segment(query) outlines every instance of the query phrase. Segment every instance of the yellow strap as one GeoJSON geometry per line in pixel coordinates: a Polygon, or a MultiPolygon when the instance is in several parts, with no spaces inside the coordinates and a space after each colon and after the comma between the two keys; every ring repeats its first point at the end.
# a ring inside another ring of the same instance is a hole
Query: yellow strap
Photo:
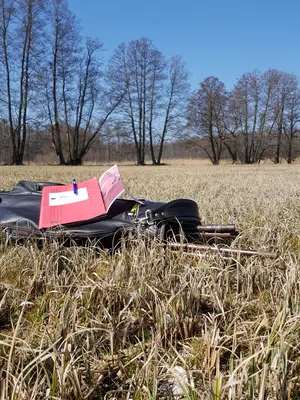
{"type": "Polygon", "coordinates": [[[134,204],[134,205],[131,210],[132,213],[136,211],[140,204],[138,203],[134,204]]]}

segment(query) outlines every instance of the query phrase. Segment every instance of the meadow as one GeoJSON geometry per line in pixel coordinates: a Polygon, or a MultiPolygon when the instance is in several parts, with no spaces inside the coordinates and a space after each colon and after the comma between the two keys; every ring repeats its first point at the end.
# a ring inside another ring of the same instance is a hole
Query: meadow
{"type": "MultiPolygon", "coordinates": [[[[31,241],[24,246],[11,246],[1,239],[0,250],[0,399],[214,399],[300,399],[300,270],[300,165],[210,166],[193,161],[158,167],[137,167],[122,165],[120,170],[128,191],[136,197],[166,202],[178,198],[190,198],[198,203],[202,223],[235,223],[241,233],[233,243],[233,247],[280,251],[277,260],[258,257],[227,259],[212,253],[196,256],[162,249],[155,243],[149,247],[141,240],[113,255],[91,247],[81,248],[77,247],[65,248],[53,242],[40,249],[31,241]]],[[[70,183],[74,177],[79,181],[102,174],[108,168],[103,166],[62,167],[40,166],[14,167],[2,166],[0,170],[0,189],[10,189],[20,180],[34,180],[70,183]]]]}

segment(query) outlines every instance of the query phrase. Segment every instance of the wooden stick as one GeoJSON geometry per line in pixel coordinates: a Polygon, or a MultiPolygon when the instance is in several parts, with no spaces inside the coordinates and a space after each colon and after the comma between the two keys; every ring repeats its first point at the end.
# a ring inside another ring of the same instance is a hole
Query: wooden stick
{"type": "Polygon", "coordinates": [[[246,249],[248,250],[240,249],[236,249],[224,247],[215,247],[207,245],[184,244],[178,243],[167,243],[166,247],[177,251],[181,250],[186,252],[197,253],[202,253],[211,251],[223,254],[227,256],[234,255],[257,256],[269,258],[274,259],[278,258],[280,252],[266,252],[258,250],[254,250],[246,249]]]}

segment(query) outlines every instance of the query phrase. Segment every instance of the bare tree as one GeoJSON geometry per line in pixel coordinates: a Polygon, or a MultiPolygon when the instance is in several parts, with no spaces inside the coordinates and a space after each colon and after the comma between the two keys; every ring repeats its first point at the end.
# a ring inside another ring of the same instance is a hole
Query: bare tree
{"type": "Polygon", "coordinates": [[[213,165],[218,165],[222,154],[225,130],[223,124],[223,111],[227,101],[227,96],[224,83],[215,77],[208,77],[201,82],[199,89],[194,92],[191,97],[188,108],[188,127],[193,133],[194,143],[203,149],[211,161],[213,165]]]}
{"type": "Polygon", "coordinates": [[[244,74],[238,81],[230,95],[229,99],[230,103],[229,109],[231,114],[230,118],[232,123],[231,129],[233,129],[236,142],[236,146],[240,162],[248,164],[258,162],[262,159],[267,149],[271,147],[273,143],[274,134],[276,121],[278,120],[278,108],[274,109],[274,96],[276,92],[280,78],[280,73],[276,70],[269,70],[263,73],[256,71],[244,74]]]}
{"type": "MultiPolygon", "coordinates": [[[[188,81],[188,76],[182,57],[176,56],[170,59],[168,74],[168,82],[166,86],[166,90],[164,89],[165,96],[164,97],[164,105],[163,109],[165,113],[164,120],[161,133],[159,137],[159,149],[157,158],[155,161],[155,156],[153,151],[153,147],[151,147],[151,152],[153,163],[159,165],[161,162],[165,140],[168,132],[172,129],[174,131],[176,130],[179,123],[183,120],[184,116],[183,111],[186,105],[189,88],[188,81]]],[[[152,135],[150,129],[150,144],[152,135]]]]}
{"type": "Polygon", "coordinates": [[[287,139],[288,154],[286,157],[289,163],[292,161],[292,146],[294,138],[297,132],[297,127],[299,120],[299,91],[297,78],[293,74],[277,71],[278,76],[278,80],[273,100],[273,111],[276,129],[277,131],[274,138],[276,142],[275,149],[274,162],[279,164],[281,157],[285,157],[285,139],[287,139]]]}
{"type": "Polygon", "coordinates": [[[52,141],[60,164],[78,165],[82,163],[94,140],[101,132],[107,121],[121,100],[122,94],[115,95],[107,90],[102,69],[103,65],[100,55],[103,45],[99,40],[88,38],[84,41],[80,33],[80,27],[78,21],[70,11],[66,0],[52,0],[47,6],[47,14],[50,28],[48,35],[51,50],[46,58],[43,73],[40,77],[41,91],[43,95],[42,110],[47,116],[52,135],[52,141]]]}
{"type": "MultiPolygon", "coordinates": [[[[12,68],[11,64],[10,59],[12,52],[12,43],[10,31],[11,26],[15,11],[14,4],[14,0],[7,1],[3,0],[0,1],[1,13],[1,21],[0,25],[1,35],[1,55],[0,59],[4,61],[1,62],[1,77],[2,75],[4,80],[1,92],[1,103],[7,107],[8,122],[11,142],[14,150],[15,148],[15,140],[14,127],[13,112],[12,89],[12,68]]],[[[14,161],[14,154],[13,159],[14,161]]]]}
{"type": "Polygon", "coordinates": [[[285,110],[285,114],[283,118],[283,129],[286,141],[286,152],[285,157],[289,165],[293,160],[295,156],[294,151],[294,143],[297,136],[300,130],[300,94],[299,81],[294,74],[288,74],[288,87],[286,101],[285,110]]]}
{"type": "Polygon", "coordinates": [[[30,98],[30,93],[33,88],[33,72],[38,64],[37,60],[39,53],[38,48],[41,30],[41,17],[42,13],[41,2],[37,0],[0,0],[0,23],[1,45],[1,68],[5,81],[5,89],[2,93],[2,102],[6,103],[9,128],[12,147],[12,163],[19,165],[23,163],[24,154],[27,134],[28,114],[30,98]]]}
{"type": "Polygon", "coordinates": [[[151,43],[146,37],[139,40],[130,42],[129,44],[122,43],[115,51],[109,62],[108,73],[108,77],[114,91],[126,93],[121,106],[121,111],[128,122],[132,133],[136,150],[137,165],[145,165],[145,160],[146,131],[147,125],[147,105],[150,99],[150,129],[152,129],[152,122],[155,106],[156,84],[160,78],[160,72],[164,69],[162,64],[164,61],[162,55],[153,48],[151,43]],[[152,69],[149,68],[152,63],[152,69]]]}
{"type": "Polygon", "coordinates": [[[232,99],[232,93],[227,93],[227,101],[222,110],[222,123],[224,131],[223,140],[224,145],[228,152],[231,158],[233,164],[235,164],[241,157],[240,149],[238,144],[240,135],[240,131],[239,129],[240,123],[238,114],[235,108],[235,103],[232,99]]]}
{"type": "Polygon", "coordinates": [[[150,155],[153,164],[160,164],[162,158],[164,145],[168,134],[182,116],[183,105],[188,88],[186,71],[182,59],[174,56],[168,63],[161,52],[157,50],[149,39],[143,38],[127,43],[123,43],[118,47],[109,61],[108,76],[113,89],[116,93],[121,92],[125,93],[119,112],[125,122],[127,130],[131,130],[136,150],[137,165],[145,165],[146,146],[149,140],[150,155]],[[157,156],[154,148],[158,148],[157,156]]]}
{"type": "Polygon", "coordinates": [[[70,139],[68,115],[69,112],[68,103],[73,94],[73,84],[78,66],[78,60],[80,49],[81,38],[79,34],[79,23],[74,15],[68,8],[67,0],[50,0],[46,6],[47,23],[49,27],[46,38],[47,42],[47,48],[45,54],[43,73],[40,76],[40,89],[42,101],[41,102],[42,110],[47,117],[51,131],[53,145],[61,165],[64,165],[70,157],[70,139]],[[64,151],[65,141],[67,145],[66,155],[64,151]],[[72,90],[69,90],[69,85],[72,85],[72,90]]]}
{"type": "Polygon", "coordinates": [[[242,146],[242,152],[240,151],[239,157],[243,163],[252,163],[254,158],[255,148],[255,139],[256,141],[255,133],[257,132],[259,119],[258,114],[261,97],[260,77],[258,71],[253,71],[255,72],[244,74],[238,81],[230,97],[231,102],[230,109],[233,113],[232,119],[235,123],[235,127],[238,127],[239,136],[240,142],[238,145],[242,146]]]}

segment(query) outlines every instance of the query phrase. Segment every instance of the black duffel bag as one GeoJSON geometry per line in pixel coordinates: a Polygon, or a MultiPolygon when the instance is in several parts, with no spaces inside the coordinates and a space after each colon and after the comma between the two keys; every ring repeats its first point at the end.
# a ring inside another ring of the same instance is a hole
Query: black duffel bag
{"type": "Polygon", "coordinates": [[[30,237],[60,239],[70,239],[78,243],[87,239],[100,241],[104,246],[109,247],[113,246],[119,237],[128,231],[135,231],[147,235],[147,237],[165,239],[170,235],[176,239],[183,235],[190,240],[199,234],[197,227],[201,224],[197,205],[194,201],[186,199],[178,199],[167,203],[144,200],[135,200],[117,199],[112,205],[107,214],[89,220],[71,223],[46,229],[38,229],[43,186],[57,186],[62,184],[50,182],[40,182],[20,181],[12,190],[0,192],[0,225],[8,240],[22,240],[30,237]]]}

